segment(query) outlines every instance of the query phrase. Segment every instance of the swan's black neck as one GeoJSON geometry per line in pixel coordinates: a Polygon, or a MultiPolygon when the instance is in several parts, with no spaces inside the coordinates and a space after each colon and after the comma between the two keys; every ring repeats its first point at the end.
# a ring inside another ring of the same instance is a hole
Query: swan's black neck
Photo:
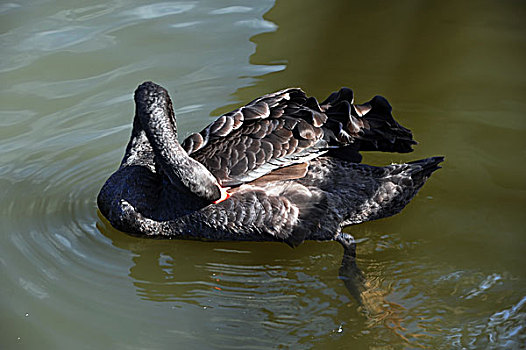
{"type": "Polygon", "coordinates": [[[199,197],[212,202],[221,198],[220,187],[215,177],[200,163],[189,157],[177,140],[177,132],[174,113],[171,101],[167,91],[163,88],[151,82],[145,82],[139,86],[135,92],[136,116],[152,147],[157,162],[159,162],[160,167],[174,185],[178,186],[182,185],[199,197]]]}

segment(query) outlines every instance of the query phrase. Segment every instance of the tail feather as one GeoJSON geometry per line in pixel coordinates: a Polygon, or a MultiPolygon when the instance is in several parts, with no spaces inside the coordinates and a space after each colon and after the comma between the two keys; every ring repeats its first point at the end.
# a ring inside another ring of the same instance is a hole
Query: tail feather
{"type": "Polygon", "coordinates": [[[407,153],[412,151],[412,145],[417,144],[413,139],[411,131],[398,123],[392,116],[392,107],[384,97],[376,96],[368,102],[360,105],[354,104],[354,99],[352,90],[343,87],[340,91],[332,93],[320,106],[323,111],[328,115],[328,123],[331,124],[334,135],[333,144],[348,144],[350,141],[353,145],[351,148],[355,151],[375,151],[407,153]]]}
{"type": "Polygon", "coordinates": [[[440,163],[444,161],[444,156],[435,156],[437,157],[432,157],[420,160],[410,162],[406,163],[411,166],[410,175],[413,180],[416,184],[421,184],[420,186],[424,184],[424,183],[430,176],[433,172],[441,168],[440,163]]]}
{"type": "MultiPolygon", "coordinates": [[[[367,221],[379,219],[391,216],[400,212],[410,201],[417,193],[434,171],[440,168],[439,164],[445,159],[439,156],[415,161],[403,164],[394,164],[383,167],[371,167],[376,175],[376,185],[369,187],[370,191],[365,197],[365,201],[360,205],[353,205],[346,210],[344,225],[357,224],[367,221]]],[[[353,186],[357,185],[363,177],[359,170],[359,165],[355,165],[355,174],[361,174],[354,178],[353,186]]],[[[363,166],[365,171],[367,166],[363,166]]],[[[370,176],[365,176],[365,178],[370,178],[370,176]]]]}

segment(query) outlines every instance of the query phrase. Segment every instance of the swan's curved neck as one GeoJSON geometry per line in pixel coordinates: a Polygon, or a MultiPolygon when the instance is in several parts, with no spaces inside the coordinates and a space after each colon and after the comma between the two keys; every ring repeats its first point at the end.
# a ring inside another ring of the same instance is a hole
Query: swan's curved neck
{"type": "Polygon", "coordinates": [[[221,198],[220,187],[215,177],[200,163],[189,157],[177,140],[177,131],[175,121],[175,116],[170,98],[167,91],[163,88],[151,82],[147,82],[140,85],[135,92],[136,116],[146,135],[152,147],[156,158],[161,168],[173,184],[177,185],[181,184],[197,196],[212,202],[221,198]]]}

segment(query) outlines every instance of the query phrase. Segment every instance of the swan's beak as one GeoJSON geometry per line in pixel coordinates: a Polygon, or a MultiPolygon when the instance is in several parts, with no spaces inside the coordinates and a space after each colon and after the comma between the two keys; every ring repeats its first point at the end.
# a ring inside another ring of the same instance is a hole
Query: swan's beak
{"type": "Polygon", "coordinates": [[[213,204],[217,204],[229,198],[231,194],[226,191],[230,189],[230,187],[220,187],[220,189],[221,197],[217,200],[213,202],[213,204]]]}

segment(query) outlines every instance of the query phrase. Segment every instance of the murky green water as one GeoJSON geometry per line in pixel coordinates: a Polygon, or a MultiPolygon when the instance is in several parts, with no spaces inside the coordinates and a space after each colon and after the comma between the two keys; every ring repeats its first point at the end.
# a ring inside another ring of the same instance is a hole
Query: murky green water
{"type": "Polygon", "coordinates": [[[525,208],[526,204],[526,7],[522,1],[399,1],[395,2],[303,1],[200,1],[147,3],[116,1],[102,2],[56,1],[1,3],[0,8],[0,275],[0,348],[5,349],[196,349],[217,348],[262,349],[283,346],[297,349],[486,348],[521,348],[526,342],[525,208]],[[136,239],[111,229],[97,214],[95,196],[106,178],[117,168],[130,132],[133,112],[132,91],[143,80],[153,80],[167,87],[175,97],[182,137],[205,126],[216,115],[257,96],[289,86],[302,86],[306,91],[321,98],[343,85],[354,88],[359,102],[380,93],[390,99],[399,122],[412,129],[420,145],[409,155],[370,154],[364,160],[375,165],[445,154],[448,160],[403,213],[395,217],[350,228],[358,240],[359,263],[370,282],[383,291],[396,313],[372,322],[362,315],[337,275],[342,252],[338,243],[307,243],[294,250],[282,244],[244,243],[165,242],[136,239]]]}

